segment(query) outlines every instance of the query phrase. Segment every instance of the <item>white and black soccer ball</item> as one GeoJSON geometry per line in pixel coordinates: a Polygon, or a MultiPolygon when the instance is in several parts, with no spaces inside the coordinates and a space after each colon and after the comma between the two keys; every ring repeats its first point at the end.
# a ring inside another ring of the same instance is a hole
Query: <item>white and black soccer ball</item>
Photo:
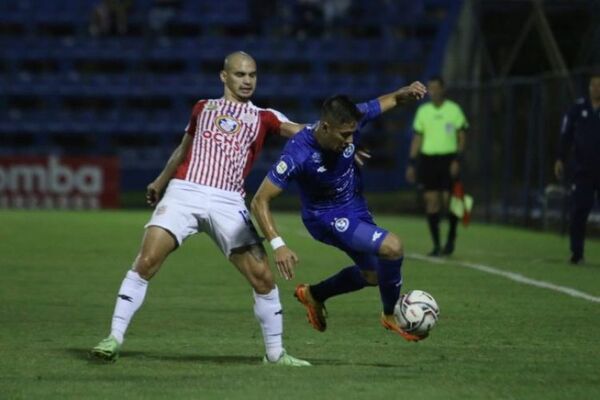
{"type": "Polygon", "coordinates": [[[435,326],[439,316],[439,307],[435,299],[429,293],[419,290],[413,290],[405,294],[401,295],[394,309],[394,315],[399,325],[405,332],[413,334],[423,338],[427,337],[430,331],[435,326]]]}

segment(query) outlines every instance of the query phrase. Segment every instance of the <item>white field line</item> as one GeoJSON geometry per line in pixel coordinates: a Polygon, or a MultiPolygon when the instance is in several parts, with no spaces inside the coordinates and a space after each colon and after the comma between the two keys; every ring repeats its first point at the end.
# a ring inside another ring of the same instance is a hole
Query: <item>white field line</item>
{"type": "Polygon", "coordinates": [[[453,260],[447,260],[436,257],[430,257],[414,253],[406,255],[409,258],[440,264],[451,264],[484,272],[495,275],[501,276],[517,282],[562,293],[574,297],[583,299],[591,302],[600,303],[600,297],[594,296],[570,287],[556,285],[548,282],[532,279],[517,273],[502,270],[485,265],[453,260]]]}

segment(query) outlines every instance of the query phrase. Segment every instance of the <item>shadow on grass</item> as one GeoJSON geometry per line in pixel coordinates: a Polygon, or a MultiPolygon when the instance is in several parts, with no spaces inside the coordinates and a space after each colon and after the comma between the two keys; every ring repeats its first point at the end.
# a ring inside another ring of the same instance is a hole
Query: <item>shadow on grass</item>
{"type": "MultiPolygon", "coordinates": [[[[148,360],[206,364],[233,365],[256,365],[262,363],[262,357],[256,356],[228,355],[175,354],[171,353],[162,353],[150,351],[123,351],[119,359],[131,359],[148,360]]],[[[400,365],[385,363],[374,363],[352,362],[347,360],[331,359],[310,359],[309,361],[315,366],[356,366],[386,368],[398,368],[400,365]]],[[[111,364],[112,362],[96,359],[90,356],[90,349],[84,348],[66,348],[64,351],[71,357],[97,364],[111,364]]]]}
{"type": "Polygon", "coordinates": [[[402,366],[399,364],[379,363],[357,362],[352,362],[347,360],[325,359],[311,359],[310,362],[315,366],[345,366],[366,367],[389,368],[399,368],[402,366]]]}
{"type": "Polygon", "coordinates": [[[579,268],[586,269],[584,268],[596,269],[600,269],[600,263],[593,261],[589,261],[585,260],[584,262],[580,264],[574,265],[570,263],[568,257],[563,258],[543,258],[538,260],[534,260],[534,262],[539,262],[548,264],[561,265],[566,266],[572,268],[579,268]]]}
{"type": "MultiPolygon", "coordinates": [[[[257,364],[261,362],[261,358],[257,356],[217,356],[190,354],[162,353],[150,351],[122,351],[119,359],[133,359],[156,360],[181,362],[204,363],[220,364],[247,365],[257,364]]],[[[78,348],[67,348],[64,352],[75,358],[101,364],[112,364],[110,362],[94,358],[90,356],[90,349],[78,348]]]]}

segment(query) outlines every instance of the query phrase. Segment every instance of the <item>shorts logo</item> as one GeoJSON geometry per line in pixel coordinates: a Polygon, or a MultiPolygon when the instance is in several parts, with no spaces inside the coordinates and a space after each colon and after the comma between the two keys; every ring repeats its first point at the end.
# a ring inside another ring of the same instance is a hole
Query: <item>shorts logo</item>
{"type": "Polygon", "coordinates": [[[588,114],[587,110],[582,110],[582,113],[581,114],[583,118],[587,118],[588,114]]]}
{"type": "Polygon", "coordinates": [[[355,146],[354,148],[354,144],[351,143],[347,145],[343,152],[343,156],[346,158],[348,158],[352,156],[354,152],[355,146]]]}
{"type": "Polygon", "coordinates": [[[288,168],[288,166],[283,160],[279,162],[276,167],[276,172],[281,175],[282,174],[286,172],[288,168]]]}
{"type": "Polygon", "coordinates": [[[372,241],[374,242],[382,236],[382,232],[378,231],[375,231],[372,236],[372,241]]]}
{"type": "Polygon", "coordinates": [[[215,124],[220,131],[230,134],[234,134],[238,133],[242,125],[240,121],[230,116],[222,115],[215,118],[215,124]]]}
{"type": "Polygon", "coordinates": [[[312,154],[311,158],[313,162],[318,164],[322,162],[322,156],[320,152],[316,152],[312,154]]]}
{"type": "Polygon", "coordinates": [[[340,218],[335,220],[335,226],[336,230],[340,232],[344,232],[348,229],[349,225],[349,220],[346,218],[340,218]]]}
{"type": "Polygon", "coordinates": [[[156,216],[161,215],[165,213],[167,209],[167,207],[166,205],[162,205],[158,207],[157,206],[155,213],[156,216]]]}

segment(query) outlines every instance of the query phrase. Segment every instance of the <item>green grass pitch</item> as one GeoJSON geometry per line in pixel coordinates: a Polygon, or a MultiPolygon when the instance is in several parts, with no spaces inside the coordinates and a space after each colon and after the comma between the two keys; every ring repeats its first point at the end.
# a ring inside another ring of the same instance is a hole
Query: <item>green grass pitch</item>
{"type": "MultiPolygon", "coordinates": [[[[294,285],[303,282],[313,283],[350,264],[344,254],[309,238],[297,214],[278,214],[279,227],[287,243],[301,258],[295,281],[278,280],[284,309],[285,345],[291,354],[310,360],[315,367],[302,369],[270,368],[260,365],[263,347],[258,325],[253,318],[251,289],[205,235],[193,237],[174,253],[151,283],[145,303],[131,325],[121,358],[115,365],[92,362],[86,357],[89,349],[108,333],[116,292],[134,256],[150,212],[86,212],[0,211],[0,399],[408,399],[600,399],[600,304],[459,266],[458,261],[478,263],[600,296],[600,241],[587,240],[587,266],[568,266],[567,238],[552,234],[476,224],[460,230],[456,254],[444,265],[409,258],[404,262],[404,291],[421,288],[436,296],[442,315],[430,338],[420,343],[408,343],[379,327],[380,304],[377,289],[371,288],[329,300],[329,328],[324,334],[314,331],[306,322],[303,309],[292,296],[294,285]]],[[[380,216],[377,221],[403,238],[407,254],[428,252],[430,246],[424,218],[380,216]]]]}

